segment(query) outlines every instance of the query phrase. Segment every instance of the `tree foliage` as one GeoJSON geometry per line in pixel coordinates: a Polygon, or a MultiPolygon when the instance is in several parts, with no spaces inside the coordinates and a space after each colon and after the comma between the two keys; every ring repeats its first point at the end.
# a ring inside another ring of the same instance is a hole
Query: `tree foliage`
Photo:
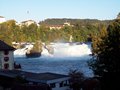
{"type": "Polygon", "coordinates": [[[85,19],[86,20],[78,19],[50,19],[40,22],[40,26],[36,26],[38,25],[34,23],[30,25],[19,25],[15,23],[18,23],[14,20],[10,20],[6,22],[0,24],[0,39],[4,41],[9,44],[14,41],[19,42],[36,42],[37,40],[41,40],[42,42],[46,42],[63,41],[69,41],[70,36],[72,35],[73,39],[73,42],[82,42],[89,41],[92,35],[99,33],[99,27],[101,27],[101,24],[108,25],[105,23],[110,21],[104,21],[85,19]],[[58,30],[59,29],[52,29],[52,30],[47,26],[52,25],[63,25],[66,21],[71,23],[72,26],[68,26],[66,25],[62,27],[62,28],[58,30]]]}
{"type": "Polygon", "coordinates": [[[94,74],[100,77],[101,77],[102,87],[103,85],[103,90],[108,90],[108,88],[110,88],[109,90],[114,90],[118,87],[118,83],[115,83],[119,80],[119,76],[118,78],[120,71],[120,20],[118,19],[116,20],[115,20],[108,26],[107,30],[104,29],[100,31],[102,32],[97,36],[99,37],[95,36],[94,35],[93,42],[93,50],[92,50],[94,55],[92,59],[89,63],[90,66],[94,72],[94,74]],[[113,81],[114,83],[114,84],[112,83],[113,81]]]}
{"type": "Polygon", "coordinates": [[[69,74],[70,78],[70,88],[72,88],[74,90],[80,90],[82,88],[82,84],[85,78],[83,73],[76,70],[70,70],[69,74]]]}

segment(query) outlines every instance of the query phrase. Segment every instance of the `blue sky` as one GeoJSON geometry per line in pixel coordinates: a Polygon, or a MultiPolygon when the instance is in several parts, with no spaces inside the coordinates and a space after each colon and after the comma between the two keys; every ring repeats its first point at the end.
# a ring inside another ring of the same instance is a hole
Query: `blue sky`
{"type": "Polygon", "coordinates": [[[117,15],[120,11],[120,0],[0,0],[0,16],[4,16],[7,20],[12,19],[14,19],[19,22],[31,19],[37,21],[37,22],[48,18],[71,18],[76,19],[74,18],[81,19],[85,19],[87,18],[92,19],[96,19],[105,20],[112,19],[116,18],[117,15]]]}

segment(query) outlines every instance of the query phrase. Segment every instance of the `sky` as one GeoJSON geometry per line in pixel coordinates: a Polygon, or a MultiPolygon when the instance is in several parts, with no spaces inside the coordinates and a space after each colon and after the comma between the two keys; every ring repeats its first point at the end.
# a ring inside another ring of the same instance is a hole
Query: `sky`
{"type": "Polygon", "coordinates": [[[24,21],[27,20],[35,20],[37,22],[50,18],[64,18],[81,19],[93,19],[106,20],[110,20],[116,18],[117,15],[120,11],[120,0],[0,0],[0,16],[2,16],[6,18],[7,20],[14,19],[18,22],[24,21]]]}

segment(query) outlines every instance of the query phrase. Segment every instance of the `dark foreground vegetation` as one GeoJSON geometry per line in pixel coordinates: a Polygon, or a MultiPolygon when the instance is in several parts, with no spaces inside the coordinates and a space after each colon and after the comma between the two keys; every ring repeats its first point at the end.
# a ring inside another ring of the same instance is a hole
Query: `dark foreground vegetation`
{"type": "Polygon", "coordinates": [[[41,83],[39,84],[35,83],[31,84],[24,78],[20,76],[16,76],[15,78],[10,77],[12,78],[4,76],[0,76],[0,90],[51,90],[51,88],[46,84],[41,83]]]}
{"type": "Polygon", "coordinates": [[[93,42],[92,47],[93,47],[92,51],[93,53],[93,57],[91,61],[90,60],[89,65],[94,72],[95,76],[97,76],[99,80],[101,85],[101,89],[104,90],[120,90],[120,83],[118,83],[120,80],[120,19],[115,19],[117,20],[112,21],[108,27],[107,28],[103,28],[98,36],[96,36],[93,38],[93,42]]]}
{"type": "Polygon", "coordinates": [[[72,90],[81,90],[79,89],[86,90],[120,90],[120,83],[118,83],[120,80],[120,19],[115,19],[117,20],[113,20],[108,26],[109,27],[103,27],[100,32],[99,34],[95,35],[92,39],[92,49],[93,57],[88,63],[89,67],[93,70],[94,74],[94,77],[92,78],[88,78],[84,77],[84,75],[80,72],[74,71],[70,72],[70,78],[71,76],[70,83],[70,87],[74,89],[72,90]]]}

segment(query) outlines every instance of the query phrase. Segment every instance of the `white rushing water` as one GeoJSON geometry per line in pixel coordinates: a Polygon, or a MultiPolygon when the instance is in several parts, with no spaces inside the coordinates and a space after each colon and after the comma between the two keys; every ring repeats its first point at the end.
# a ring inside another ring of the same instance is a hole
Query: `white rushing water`
{"type": "Polygon", "coordinates": [[[85,43],[80,44],[76,43],[71,43],[73,44],[67,43],[51,43],[49,46],[53,48],[54,52],[53,54],[50,54],[47,49],[46,50],[43,46],[43,49],[41,57],[37,58],[26,58],[25,54],[26,52],[26,48],[30,48],[33,46],[31,45],[27,45],[25,48],[16,50],[15,52],[14,50],[15,60],[16,62],[21,64],[22,66],[22,70],[33,72],[39,73],[42,72],[50,72],[64,74],[68,74],[70,69],[75,70],[76,70],[76,69],[81,71],[87,76],[93,76],[92,70],[90,70],[87,64],[87,61],[92,57],[88,55],[91,54],[91,44],[89,43],[85,44],[85,43]]]}

